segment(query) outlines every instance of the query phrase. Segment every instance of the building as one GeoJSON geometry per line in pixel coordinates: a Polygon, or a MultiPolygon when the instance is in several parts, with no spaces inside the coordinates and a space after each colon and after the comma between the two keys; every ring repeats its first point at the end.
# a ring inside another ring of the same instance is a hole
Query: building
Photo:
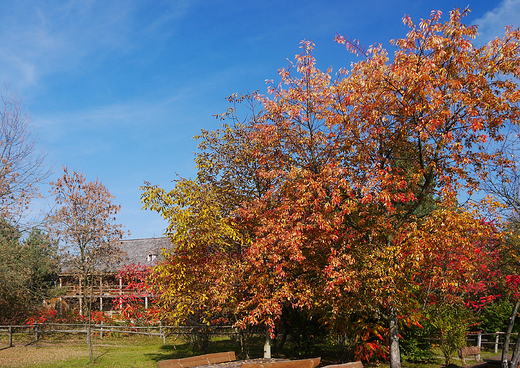
{"type": "MultiPolygon", "coordinates": [[[[112,268],[97,272],[94,276],[94,286],[92,292],[92,310],[97,310],[107,312],[114,311],[114,301],[118,296],[127,295],[131,295],[133,292],[127,288],[120,276],[119,271],[121,268],[127,265],[137,264],[151,266],[155,265],[161,258],[161,248],[171,248],[170,238],[164,237],[159,238],[122,240],[119,246],[123,255],[122,260],[118,265],[112,268]]],[[[59,299],[59,305],[49,307],[53,309],[59,309],[58,312],[61,316],[64,308],[77,308],[81,311],[84,298],[83,294],[82,279],[77,273],[64,271],[59,274],[59,286],[64,289],[64,294],[59,299]]],[[[145,295],[144,300],[146,307],[148,304],[148,297],[145,295]]]]}

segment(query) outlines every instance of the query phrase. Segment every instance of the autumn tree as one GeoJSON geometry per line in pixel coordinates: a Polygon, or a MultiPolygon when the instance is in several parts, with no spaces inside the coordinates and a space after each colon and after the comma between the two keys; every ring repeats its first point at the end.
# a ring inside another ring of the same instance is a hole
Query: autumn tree
{"type": "MultiPolygon", "coordinates": [[[[416,26],[408,16],[403,20],[411,29],[405,38],[392,41],[397,49],[391,61],[386,50],[377,45],[368,48],[363,61],[356,63],[338,80],[332,83],[328,74],[317,70],[312,54],[313,44],[303,43],[304,53],[297,57],[297,71],[302,77],[292,77],[288,70],[281,70],[282,83],[270,90],[272,97],[263,98],[265,113],[253,136],[263,150],[255,158],[272,169],[261,174],[271,178],[281,178],[281,185],[272,188],[261,199],[244,204],[238,212],[241,218],[259,222],[250,253],[258,264],[273,269],[281,279],[308,263],[322,265],[329,284],[342,286],[348,295],[363,291],[356,300],[370,300],[370,307],[389,322],[390,357],[391,367],[400,367],[398,315],[408,304],[408,283],[402,284],[404,246],[419,224],[434,213],[428,202],[435,199],[439,208],[454,208],[459,194],[476,192],[479,183],[486,175],[486,164],[503,160],[500,152],[490,151],[491,142],[501,142],[503,128],[518,121],[520,96],[516,79],[519,74],[519,32],[508,28],[505,36],[479,48],[470,44],[478,29],[462,24],[461,19],[467,12],[454,9],[444,24],[438,11],[416,26]],[[274,199],[282,204],[270,209],[274,199]]],[[[304,292],[287,295],[294,303],[311,304],[304,292]]],[[[328,297],[332,304],[346,305],[333,294],[328,297]]],[[[337,41],[351,47],[345,39],[338,37],[337,41]]]]}
{"type": "Polygon", "coordinates": [[[119,277],[125,286],[125,292],[117,296],[113,301],[114,307],[118,308],[122,316],[128,321],[140,321],[151,322],[156,320],[157,310],[154,306],[155,302],[153,291],[154,287],[149,284],[148,280],[152,271],[152,267],[147,265],[137,264],[125,265],[119,269],[119,277]]]}
{"type": "Polygon", "coordinates": [[[247,229],[239,228],[233,214],[242,201],[260,197],[269,188],[269,181],[258,175],[258,163],[252,158],[254,146],[250,138],[250,122],[255,120],[257,115],[254,94],[229,96],[228,100],[232,106],[226,113],[217,116],[218,120],[229,122],[220,129],[213,131],[203,131],[196,137],[200,142],[196,162],[198,173],[195,179],[180,178],[176,181],[174,189],[168,191],[148,183],[143,186],[142,200],[144,208],[156,211],[169,222],[167,233],[172,243],[172,249],[163,250],[164,261],[155,266],[152,276],[157,303],[164,306],[162,318],[176,324],[188,323],[204,325],[208,323],[236,323],[244,311],[237,304],[246,298],[252,285],[243,280],[244,270],[242,263],[243,253],[247,251],[249,242],[247,229]],[[237,111],[242,106],[249,114],[244,118],[239,118],[237,111]]]}
{"type": "MultiPolygon", "coordinates": [[[[246,170],[246,165],[251,164],[251,150],[247,148],[248,136],[243,128],[238,126],[226,126],[221,130],[211,132],[203,131],[198,138],[202,140],[200,146],[201,152],[197,158],[198,175],[196,179],[177,179],[174,190],[168,191],[147,183],[141,188],[143,192],[142,197],[144,208],[157,211],[170,222],[166,231],[176,248],[164,252],[167,261],[157,267],[171,267],[171,272],[184,281],[177,281],[178,286],[189,281],[187,272],[192,275],[191,281],[198,282],[206,278],[196,275],[196,268],[190,265],[207,263],[205,259],[221,252],[226,253],[230,250],[239,248],[244,241],[242,235],[234,225],[231,216],[234,209],[245,199],[255,195],[257,188],[248,176],[249,172],[254,174],[254,169],[246,170]],[[189,263],[184,270],[183,257],[178,256],[185,253],[189,263]],[[200,257],[200,262],[195,262],[194,257],[200,257]]],[[[193,294],[190,298],[179,297],[186,302],[192,299],[196,303],[199,298],[193,294]]],[[[182,311],[178,316],[188,316],[192,307],[186,306],[187,310],[182,311]]],[[[200,288],[188,287],[192,291],[200,288]]],[[[182,295],[178,289],[176,295],[182,295]]],[[[173,286],[173,279],[168,278],[173,286]]],[[[208,267],[208,271],[214,270],[208,267]]]]}
{"type": "MultiPolygon", "coordinates": [[[[70,173],[68,167],[63,167],[64,175],[51,184],[57,206],[51,215],[51,221],[54,231],[60,242],[66,260],[64,266],[70,272],[76,273],[81,281],[83,300],[81,314],[88,317],[89,329],[92,298],[93,278],[95,273],[114,267],[121,258],[122,253],[117,245],[124,235],[121,225],[113,223],[121,207],[112,203],[113,197],[108,190],[99,180],[87,182],[83,174],[74,171],[70,173]]],[[[89,331],[87,337],[91,361],[93,357],[89,331]]]]}
{"type": "MultiPolygon", "coordinates": [[[[334,81],[330,70],[322,71],[317,68],[311,42],[302,41],[302,52],[293,65],[280,71],[281,83],[271,85],[266,96],[256,96],[263,106],[263,111],[243,127],[249,136],[246,177],[259,179],[262,190],[249,197],[237,197],[235,202],[222,202],[217,179],[207,186],[185,181],[169,194],[155,186],[145,186],[143,200],[146,207],[157,211],[171,222],[174,237],[182,233],[179,250],[171,253],[182,258],[170,257],[188,270],[194,260],[202,273],[203,265],[218,270],[207,284],[195,283],[204,297],[210,285],[225,284],[226,267],[219,263],[204,263],[211,259],[223,260],[232,238],[237,236],[241,256],[231,264],[238,268],[240,277],[229,284],[248,290],[237,298],[233,308],[240,312],[236,326],[267,324],[273,333],[285,305],[297,309],[328,311],[329,325],[358,313],[387,322],[390,362],[393,368],[401,367],[399,347],[399,320],[409,316],[420,300],[414,294],[425,285],[417,280],[428,280],[436,283],[435,293],[461,299],[463,293],[452,289],[466,280],[477,281],[481,272],[476,265],[481,247],[467,241],[461,234],[472,235],[471,227],[489,232],[477,216],[460,207],[458,197],[474,193],[488,174],[489,164],[504,165],[508,160],[495,146],[503,140],[504,129],[518,123],[520,94],[517,82],[520,70],[520,31],[507,28],[505,36],[477,49],[471,42],[477,32],[477,27],[464,25],[460,19],[469,12],[454,9],[446,22],[441,22],[441,12],[435,12],[416,26],[408,16],[403,21],[410,29],[405,38],[392,41],[396,48],[393,58],[379,44],[364,50],[338,35],[337,42],[363,54],[362,60],[341,71],[334,81]],[[433,268],[424,256],[429,254],[444,262],[443,267],[433,268]],[[190,252],[191,243],[201,247],[202,252],[190,252]]],[[[224,139],[214,142],[232,157],[238,155],[240,146],[224,139]]],[[[159,269],[165,280],[172,280],[171,274],[159,269]]],[[[379,350],[386,350],[382,335],[379,350]]]]}

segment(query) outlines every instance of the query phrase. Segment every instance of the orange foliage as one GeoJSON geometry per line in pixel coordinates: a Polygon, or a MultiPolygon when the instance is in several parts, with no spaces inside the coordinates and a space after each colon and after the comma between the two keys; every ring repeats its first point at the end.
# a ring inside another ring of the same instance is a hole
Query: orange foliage
{"type": "MultiPolygon", "coordinates": [[[[317,69],[312,42],[304,41],[293,65],[280,71],[281,83],[268,87],[268,96],[255,96],[264,108],[243,125],[225,126],[225,132],[204,133],[198,181],[181,180],[170,194],[152,186],[144,187],[143,202],[170,220],[171,239],[181,239],[179,250],[166,253],[167,261],[156,269],[162,289],[172,293],[164,301],[176,300],[173,294],[194,292],[205,314],[225,312],[237,318],[236,326],[265,324],[273,332],[285,306],[327,313],[326,323],[332,326],[358,313],[389,322],[387,334],[391,367],[400,367],[398,321],[403,317],[414,324],[421,303],[450,298],[481,297],[483,275],[492,268],[493,249],[479,242],[484,238],[497,245],[500,240],[494,228],[457,204],[458,195],[477,191],[489,164],[506,165],[507,159],[488,148],[503,140],[502,130],[519,119],[520,31],[508,29],[505,36],[477,49],[471,43],[477,27],[464,25],[460,19],[468,12],[455,9],[444,23],[438,11],[416,25],[406,16],[403,22],[411,28],[405,38],[391,41],[397,49],[392,58],[379,44],[364,50],[338,36],[337,41],[366,56],[333,79],[330,72],[317,69]],[[232,189],[244,194],[229,200],[232,189]]],[[[356,353],[366,360],[383,345],[365,338],[356,353]]],[[[374,335],[374,329],[363,332],[374,335]]]]}

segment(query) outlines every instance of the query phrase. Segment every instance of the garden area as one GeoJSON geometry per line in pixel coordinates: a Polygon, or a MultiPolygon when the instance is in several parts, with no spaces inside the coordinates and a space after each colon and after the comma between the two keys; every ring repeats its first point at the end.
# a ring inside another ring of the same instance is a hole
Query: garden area
{"type": "MultiPolygon", "coordinates": [[[[0,367],[83,367],[93,364],[98,367],[156,367],[159,360],[174,359],[209,353],[234,351],[238,360],[264,357],[266,335],[262,329],[247,329],[243,331],[227,326],[175,327],[149,324],[137,325],[125,323],[111,325],[103,324],[92,324],[92,334],[91,347],[94,359],[91,363],[86,337],[86,325],[81,323],[70,324],[60,323],[42,323],[15,327],[0,326],[0,367]]],[[[451,312],[441,324],[440,319],[424,322],[424,326],[403,326],[401,344],[403,366],[413,368],[437,368],[443,366],[463,366],[457,352],[460,346],[481,346],[480,360],[501,355],[505,334],[487,333],[474,329],[481,326],[485,331],[496,331],[505,330],[509,312],[512,306],[509,302],[494,302],[489,305],[477,316],[459,312],[459,318],[451,312]],[[450,359],[447,364],[447,354],[450,359]]],[[[355,340],[360,334],[338,336],[323,328],[320,323],[292,314],[292,319],[286,321],[286,331],[280,324],[277,336],[269,340],[272,357],[292,360],[321,357],[321,366],[356,360],[362,350],[371,344],[372,340],[355,340]]],[[[365,351],[363,366],[386,368],[390,364],[379,356],[365,351]]],[[[515,327],[510,344],[510,355],[516,341],[518,327],[515,327]]],[[[476,364],[475,356],[468,356],[465,361],[470,366],[476,364]]],[[[372,332],[376,324],[366,325],[372,331],[365,335],[373,340],[372,332]]]]}
{"type": "MultiPolygon", "coordinates": [[[[143,209],[155,212],[167,222],[166,245],[142,258],[143,263],[124,263],[123,226],[114,222],[121,207],[112,203],[113,196],[99,180],[89,182],[82,173],[64,167],[62,175],[49,185],[56,204],[48,215],[48,232],[34,228],[29,234],[6,216],[0,221],[0,320],[2,324],[0,365],[7,367],[81,367],[88,363],[103,367],[153,367],[159,360],[232,350],[241,358],[271,356],[287,358],[322,357],[321,365],[358,361],[367,366],[423,368],[460,365],[456,351],[465,346],[480,346],[482,358],[499,355],[503,345],[513,347],[519,330],[514,321],[520,309],[520,167],[516,163],[520,154],[520,30],[508,28],[503,36],[480,48],[471,44],[478,30],[462,23],[469,10],[453,9],[445,19],[436,11],[416,24],[407,15],[402,21],[409,30],[403,38],[390,41],[395,48],[393,57],[380,45],[365,49],[356,42],[338,35],[334,41],[362,58],[336,73],[318,68],[313,42],[301,41],[301,50],[287,69],[279,69],[279,83],[270,82],[266,95],[255,93],[227,96],[230,108],[216,117],[223,123],[217,130],[201,130],[195,155],[196,178],[176,178],[171,189],[147,182],[140,188],[143,209]],[[75,331],[44,331],[52,323],[74,323],[75,331]],[[142,326],[159,329],[158,333],[133,334],[142,326]],[[167,326],[197,326],[191,331],[167,330],[167,326]],[[14,323],[24,324],[29,333],[11,331],[14,323]],[[111,330],[108,324],[120,324],[126,331],[111,330]],[[66,286],[66,276],[75,281],[66,286]]],[[[520,356],[517,346],[511,365],[520,356]]]]}
{"type": "MultiPolygon", "coordinates": [[[[94,366],[102,368],[107,367],[152,367],[156,368],[159,360],[182,358],[200,354],[199,350],[193,349],[193,344],[184,336],[169,336],[164,346],[161,337],[153,336],[120,335],[105,336],[102,340],[98,336],[93,339],[94,353],[95,357],[94,366]]],[[[0,367],[55,368],[84,367],[89,365],[89,354],[84,335],[59,334],[53,335],[43,335],[36,343],[32,335],[18,335],[14,340],[14,347],[8,348],[8,340],[5,334],[0,334],[0,367]]],[[[235,351],[239,359],[240,348],[235,338],[228,336],[213,336],[210,340],[206,352],[216,352],[235,351]]],[[[318,345],[313,350],[314,356],[321,356],[323,365],[332,364],[338,361],[338,352],[336,347],[323,343],[318,345]]],[[[435,349],[431,359],[427,362],[418,363],[406,362],[404,366],[412,368],[437,368],[443,366],[444,360],[441,350],[435,349]]],[[[250,358],[256,358],[262,357],[264,340],[261,336],[255,336],[250,343],[250,358]]],[[[302,358],[292,348],[293,344],[289,344],[280,354],[281,357],[293,359],[302,358]]],[[[481,358],[487,358],[496,355],[492,347],[483,350],[481,358]]],[[[364,363],[364,366],[385,368],[389,365],[385,363],[364,363]]],[[[454,358],[454,366],[461,366],[460,359],[454,358]]],[[[476,362],[470,358],[467,361],[470,366],[476,362]]]]}

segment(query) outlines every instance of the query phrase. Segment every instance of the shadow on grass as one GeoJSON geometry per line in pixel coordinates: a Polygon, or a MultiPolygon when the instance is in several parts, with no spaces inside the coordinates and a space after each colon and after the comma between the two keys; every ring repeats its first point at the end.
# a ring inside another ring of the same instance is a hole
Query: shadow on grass
{"type": "Polygon", "coordinates": [[[148,353],[144,354],[147,358],[151,360],[156,362],[161,360],[176,359],[182,358],[187,356],[184,351],[180,351],[178,350],[178,346],[170,345],[165,345],[160,348],[161,352],[159,353],[148,353]]]}
{"type": "Polygon", "coordinates": [[[218,341],[212,341],[210,342],[208,350],[203,352],[197,351],[192,350],[188,343],[179,344],[173,345],[164,345],[160,347],[161,353],[153,353],[145,354],[145,356],[151,360],[156,362],[161,360],[178,359],[197,355],[221,352],[231,351],[235,351],[236,355],[239,349],[236,343],[230,340],[222,340],[218,341]]]}
{"type": "MultiPolygon", "coordinates": [[[[231,338],[224,338],[216,340],[210,341],[207,351],[195,351],[191,349],[190,344],[185,342],[181,344],[167,345],[160,347],[160,353],[150,353],[144,355],[151,360],[156,362],[161,360],[178,359],[197,355],[230,351],[234,351],[238,361],[247,358],[240,355],[240,347],[238,342],[231,338]]],[[[264,354],[264,337],[253,337],[249,342],[249,358],[261,358],[264,354]]],[[[273,357],[281,357],[289,359],[302,359],[296,353],[287,346],[285,349],[278,354],[273,353],[273,357]]],[[[323,353],[322,357],[322,361],[327,362],[331,364],[336,363],[336,359],[335,359],[324,351],[320,351],[323,353]]]]}
{"type": "Polygon", "coordinates": [[[104,352],[94,357],[94,361],[93,362],[94,364],[97,363],[98,360],[109,353],[110,351],[111,350],[106,348],[103,350],[105,350],[104,352]]]}

